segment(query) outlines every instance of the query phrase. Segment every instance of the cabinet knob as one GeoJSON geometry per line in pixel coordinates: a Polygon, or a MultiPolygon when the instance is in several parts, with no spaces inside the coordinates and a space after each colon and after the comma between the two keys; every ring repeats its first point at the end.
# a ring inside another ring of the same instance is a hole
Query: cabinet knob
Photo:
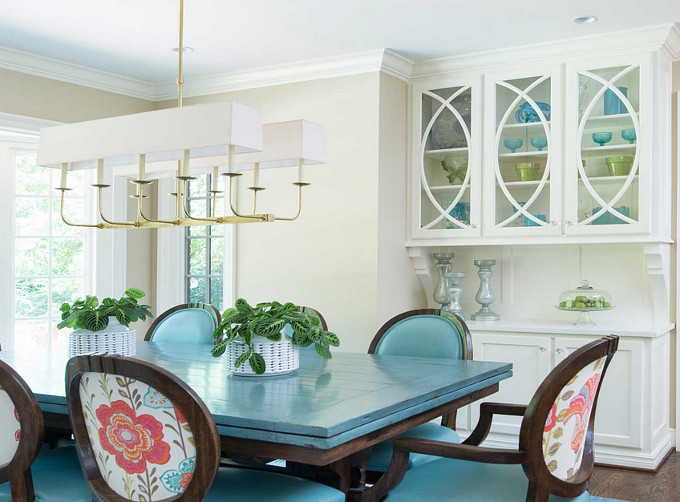
{"type": "Polygon", "coordinates": [[[472,224],[471,223],[470,228],[475,229],[476,229],[480,226],[476,224],[472,224]]]}
{"type": "Polygon", "coordinates": [[[555,221],[556,220],[551,220],[550,223],[551,226],[558,226],[559,222],[555,221]]]}
{"type": "Polygon", "coordinates": [[[562,348],[557,348],[556,350],[556,354],[561,355],[564,353],[564,349],[562,348]]]}
{"type": "Polygon", "coordinates": [[[547,352],[547,348],[542,346],[538,348],[539,353],[541,353],[542,354],[547,352]]]}

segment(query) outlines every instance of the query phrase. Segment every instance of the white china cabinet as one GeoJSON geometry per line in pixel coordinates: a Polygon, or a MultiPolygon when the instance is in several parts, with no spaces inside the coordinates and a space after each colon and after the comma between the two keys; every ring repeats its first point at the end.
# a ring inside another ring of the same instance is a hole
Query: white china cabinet
{"type": "Polygon", "coordinates": [[[439,246],[492,244],[578,242],[670,242],[670,61],[660,50],[601,56],[566,56],[549,63],[505,65],[416,79],[412,83],[411,214],[409,246],[439,246]]]}

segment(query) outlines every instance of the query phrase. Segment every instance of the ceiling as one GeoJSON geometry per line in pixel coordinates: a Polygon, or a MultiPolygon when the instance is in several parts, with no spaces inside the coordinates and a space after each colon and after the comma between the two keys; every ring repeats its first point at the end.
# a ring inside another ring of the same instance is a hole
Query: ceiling
{"type": "MultiPolygon", "coordinates": [[[[433,58],[557,40],[680,21],[680,2],[676,0],[587,0],[560,2],[553,0],[471,0],[185,0],[185,43],[196,50],[185,58],[185,75],[189,77],[227,73],[271,65],[386,48],[416,61],[433,58]],[[571,18],[590,14],[599,16],[600,22],[590,25],[574,25],[571,18]]],[[[177,54],[170,50],[177,46],[178,0],[0,0],[0,45],[151,82],[164,82],[176,78],[177,54]]]]}

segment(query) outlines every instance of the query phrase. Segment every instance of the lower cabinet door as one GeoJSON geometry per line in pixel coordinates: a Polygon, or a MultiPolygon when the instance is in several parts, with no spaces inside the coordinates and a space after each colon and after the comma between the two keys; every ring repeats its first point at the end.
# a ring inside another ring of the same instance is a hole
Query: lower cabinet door
{"type": "MultiPolygon", "coordinates": [[[[507,362],[513,364],[513,377],[501,382],[499,392],[488,397],[487,401],[517,404],[528,404],[536,389],[551,370],[551,337],[543,335],[534,336],[505,334],[472,334],[475,359],[484,361],[507,362]]],[[[492,434],[512,435],[516,437],[507,440],[514,443],[515,448],[521,422],[521,417],[496,416],[492,428],[492,434]]],[[[472,404],[470,408],[471,428],[475,427],[479,417],[479,404],[472,404]]]]}
{"type": "MultiPolygon", "coordinates": [[[[595,427],[595,444],[642,448],[643,397],[642,387],[644,378],[643,371],[645,352],[645,341],[620,339],[618,351],[614,356],[605,376],[598,400],[595,427]]],[[[580,347],[599,337],[555,337],[555,364],[559,363],[566,357],[580,347]]]]}

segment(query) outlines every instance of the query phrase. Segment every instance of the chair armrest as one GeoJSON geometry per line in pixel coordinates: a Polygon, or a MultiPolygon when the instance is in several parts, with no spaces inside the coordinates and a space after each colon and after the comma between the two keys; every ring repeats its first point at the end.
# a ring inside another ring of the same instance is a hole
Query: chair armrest
{"type": "Polygon", "coordinates": [[[518,450],[483,448],[475,446],[455,444],[446,442],[407,437],[394,438],[392,459],[385,473],[374,486],[365,491],[362,497],[362,502],[377,502],[381,500],[400,483],[406,473],[408,466],[409,453],[417,453],[477,462],[500,464],[522,464],[525,459],[525,452],[518,450]]]}
{"type": "Polygon", "coordinates": [[[480,444],[485,440],[489,433],[494,415],[499,415],[522,416],[526,413],[527,405],[506,404],[502,403],[485,402],[480,405],[480,417],[477,425],[470,435],[463,443],[465,445],[471,445],[476,446],[480,444]]]}

